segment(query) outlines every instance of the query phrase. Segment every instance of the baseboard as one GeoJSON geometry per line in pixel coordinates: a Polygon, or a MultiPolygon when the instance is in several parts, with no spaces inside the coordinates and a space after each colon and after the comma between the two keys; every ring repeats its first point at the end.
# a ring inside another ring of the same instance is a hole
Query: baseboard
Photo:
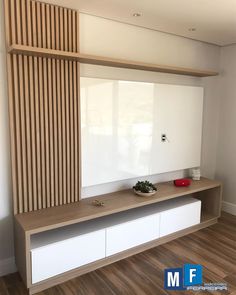
{"type": "Polygon", "coordinates": [[[236,204],[231,203],[229,202],[223,201],[222,204],[222,211],[224,211],[231,214],[236,216],[236,204]]]}
{"type": "Polygon", "coordinates": [[[17,269],[15,263],[15,258],[13,257],[8,258],[3,260],[0,260],[0,277],[17,271],[17,269]]]}

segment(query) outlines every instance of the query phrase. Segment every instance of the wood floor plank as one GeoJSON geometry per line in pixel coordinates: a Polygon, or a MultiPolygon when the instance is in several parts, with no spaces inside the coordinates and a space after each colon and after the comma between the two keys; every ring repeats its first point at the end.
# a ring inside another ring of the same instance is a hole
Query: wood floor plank
{"type": "MultiPolygon", "coordinates": [[[[236,295],[236,231],[235,227],[236,223],[236,216],[229,215],[224,213],[217,224],[210,227],[180,238],[163,245],[154,248],[107,266],[74,279],[39,293],[37,295],[160,295],[177,295],[181,294],[188,295],[197,294],[204,295],[211,294],[218,295],[222,294],[227,295],[236,295]],[[204,291],[200,292],[188,291],[168,291],[164,290],[164,269],[169,268],[182,267],[184,263],[199,264],[203,264],[203,281],[206,283],[228,283],[228,291],[221,292],[219,291],[210,292],[204,291]]],[[[24,295],[28,294],[26,289],[18,273],[0,278],[0,295],[24,295]]]]}
{"type": "Polygon", "coordinates": [[[4,277],[1,277],[0,280],[0,295],[9,295],[9,294],[6,287],[4,279],[4,277]]]}

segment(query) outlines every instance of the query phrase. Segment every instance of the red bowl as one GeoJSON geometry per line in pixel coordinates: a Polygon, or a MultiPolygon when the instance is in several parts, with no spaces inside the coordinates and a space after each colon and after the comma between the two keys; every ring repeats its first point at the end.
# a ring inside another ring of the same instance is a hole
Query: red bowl
{"type": "Polygon", "coordinates": [[[191,184],[191,180],[187,178],[182,178],[184,179],[178,179],[174,180],[174,185],[178,187],[182,187],[189,186],[191,184]]]}

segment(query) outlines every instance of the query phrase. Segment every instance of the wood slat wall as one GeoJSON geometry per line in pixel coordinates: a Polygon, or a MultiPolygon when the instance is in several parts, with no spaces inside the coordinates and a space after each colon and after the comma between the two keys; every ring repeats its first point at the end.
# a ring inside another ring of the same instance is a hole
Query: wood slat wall
{"type": "MultiPolygon", "coordinates": [[[[80,197],[80,128],[79,79],[80,75],[79,68],[79,62],[70,60],[64,60],[52,58],[27,56],[19,54],[7,54],[9,107],[11,140],[12,178],[13,188],[14,214],[32,211],[78,201],[80,197]]],[[[79,52],[79,15],[77,11],[32,0],[5,0],[6,47],[14,44],[25,45],[43,48],[61,50],[72,52],[79,52]]]]}

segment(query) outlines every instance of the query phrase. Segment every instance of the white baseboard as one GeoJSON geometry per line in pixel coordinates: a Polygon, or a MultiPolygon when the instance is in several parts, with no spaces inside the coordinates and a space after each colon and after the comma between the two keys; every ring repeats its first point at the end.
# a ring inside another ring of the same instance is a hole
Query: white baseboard
{"type": "Polygon", "coordinates": [[[0,277],[8,274],[16,272],[17,270],[15,263],[15,258],[13,257],[8,258],[3,260],[0,260],[0,277]]]}
{"type": "Polygon", "coordinates": [[[236,216],[236,204],[230,203],[231,202],[222,201],[222,211],[224,211],[231,214],[236,216]]]}

